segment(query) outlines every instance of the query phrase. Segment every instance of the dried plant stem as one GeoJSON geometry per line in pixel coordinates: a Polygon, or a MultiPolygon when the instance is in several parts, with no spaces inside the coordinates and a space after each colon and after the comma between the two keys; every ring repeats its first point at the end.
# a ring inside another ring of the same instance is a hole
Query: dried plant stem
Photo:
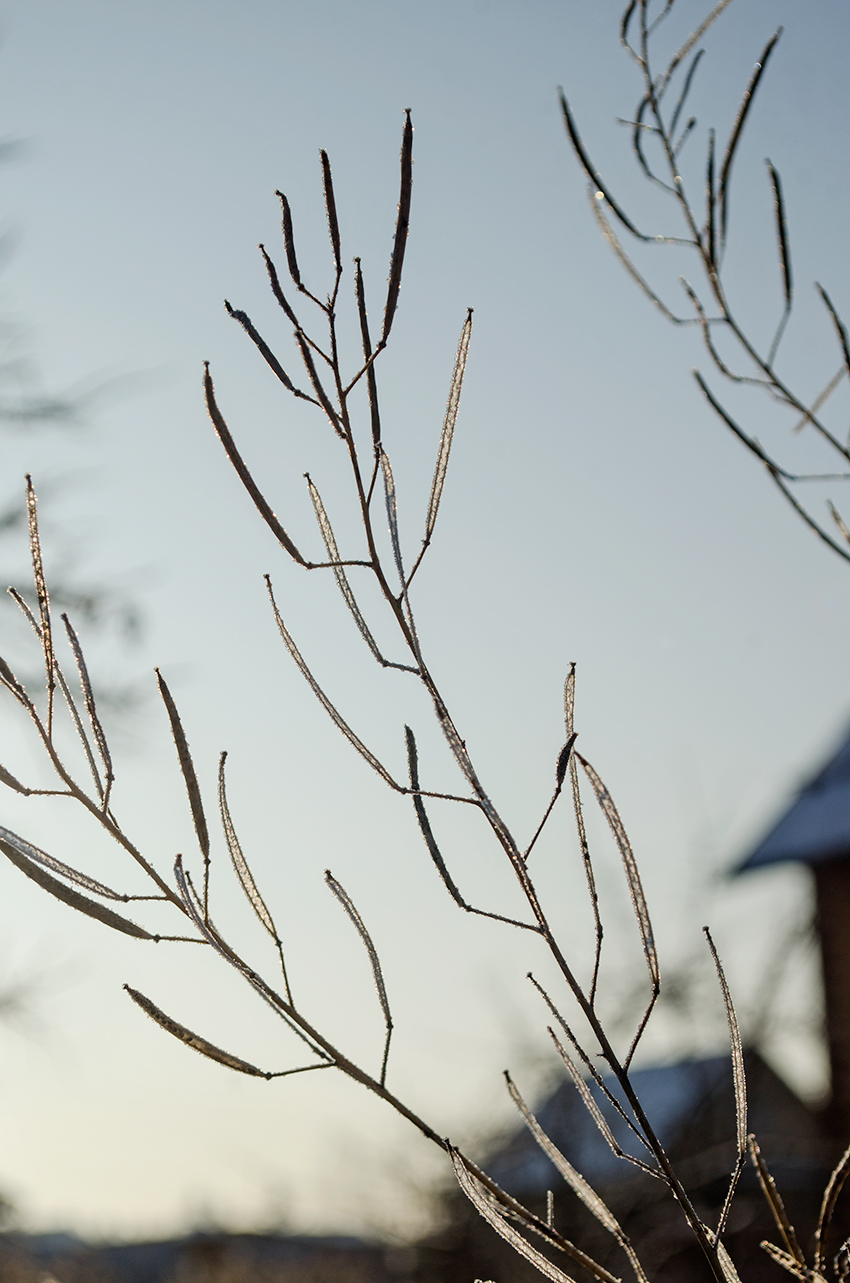
{"type": "MultiPolygon", "coordinates": [[[[798,413],[799,427],[807,423],[843,464],[850,462],[850,444],[829,427],[819,412],[838,380],[838,375],[812,404],[795,392],[777,368],[778,353],[793,313],[794,298],[789,229],[784,195],[778,169],[768,160],[766,164],[772,192],[783,309],[765,352],[739,322],[730,302],[723,273],[723,253],[731,230],[730,201],[732,171],[752,108],[781,33],[781,28],[770,37],[761,53],[737,109],[721,158],[715,164],[715,130],[709,130],[705,187],[705,222],[697,218],[695,203],[687,189],[679,158],[686,138],[692,135],[696,121],[691,117],[681,137],[676,137],[681,114],[704,50],[698,50],[685,73],[673,112],[668,111],[667,95],[683,67],[683,62],[729,2],[721,0],[660,71],[654,66],[654,34],[674,6],[667,4],[650,23],[647,0],[634,0],[626,6],[621,25],[621,40],[638,67],[642,92],[631,122],[633,151],[642,176],[675,202],[686,235],[651,234],[639,230],[624,204],[601,177],[582,140],[572,110],[561,95],[565,124],[574,153],[591,183],[591,203],[605,238],[639,287],[668,320],[679,325],[693,320],[699,325],[710,360],[723,379],[760,386],[774,401],[798,413]],[[637,241],[684,245],[698,257],[717,316],[709,316],[691,285],[685,285],[696,316],[680,318],[668,307],[656,285],[636,268],[612,231],[604,206],[637,241]],[[719,326],[754,373],[737,374],[719,354],[714,335],[719,326]],[[662,155],[659,173],[648,162],[643,139],[652,139],[662,155]]],[[[715,412],[768,467],[769,475],[792,508],[831,549],[849,561],[843,546],[830,537],[819,519],[794,496],[787,482],[822,479],[813,475],[792,477],[755,445],[752,435],[735,429],[732,420],[697,370],[693,373],[715,412]]],[[[846,371],[850,368],[847,331],[825,291],[818,287],[832,320],[846,371]]]]}
{"type": "MultiPolygon", "coordinates": [[[[574,665],[565,686],[566,741],[556,760],[554,792],[529,843],[520,843],[485,786],[477,766],[422,651],[411,592],[412,582],[430,546],[442,501],[471,339],[471,309],[461,330],[430,493],[421,548],[407,574],[397,489],[378,406],[377,358],[384,352],[397,311],[410,217],[413,127],[407,111],[402,135],[400,192],[380,341],[372,346],[361,262],[355,259],[354,297],[363,355],[352,377],[343,369],[336,312],[344,273],[337,202],[328,155],[321,152],[322,179],[332,258],[332,282],[323,303],[303,282],[288,199],[281,195],[284,252],[295,289],[318,308],[322,334],[315,338],[295,319],[270,257],[262,250],[273,294],[295,330],[294,341],[314,395],[301,393],[245,313],[229,309],[287,393],[313,404],[328,426],[327,438],[343,460],[366,554],[359,559],[344,556],[318,490],[308,475],[308,493],[329,560],[309,562],[273,511],[220,411],[207,365],[203,384],[208,413],[231,465],[279,548],[301,569],[331,568],[345,606],[372,655],[385,668],[401,669],[421,686],[463,785],[457,794],[422,787],[414,733],[406,729],[408,784],[370,750],[329,697],[286,625],[268,574],[265,578],[272,615],[292,661],[344,739],[393,792],[411,797],[419,828],[443,884],[458,908],[537,935],[588,1026],[594,1044],[582,1048],[545,992],[540,991],[576,1049],[582,1063],[652,1158],[646,1162],[622,1151],[582,1074],[553,1032],[554,1043],[588,1110],[615,1152],[665,1184],[680,1207],[717,1283],[729,1283],[731,1266],[720,1239],[740,1167],[745,1114],[739,1109],[739,1160],[717,1233],[706,1228],[654,1130],[630,1075],[631,1060],[655,1006],[661,980],[654,935],[637,864],[621,816],[599,774],[576,750],[574,665]],[[617,1051],[599,1013],[597,1001],[603,930],[578,781],[578,764],[586,775],[619,849],[649,978],[649,1001],[626,1055],[617,1051]],[[596,936],[590,985],[578,980],[580,965],[559,943],[529,866],[529,857],[553,810],[568,775],[596,936]],[[437,844],[425,806],[426,797],[474,807],[514,874],[527,919],[479,910],[460,894],[437,844]],[[344,569],[355,565],[370,572],[383,619],[407,663],[388,662],[375,639],[383,634],[361,606],[344,569]],[[352,400],[356,389],[368,404],[367,445],[362,448],[352,400]],[[598,1054],[616,1084],[607,1087],[593,1061],[598,1054]],[[373,500],[380,477],[383,483],[383,517],[373,500]]],[[[375,1094],[449,1155],[462,1189],[497,1232],[555,1283],[572,1282],[516,1229],[517,1224],[584,1267],[601,1283],[619,1283],[610,1272],[555,1230],[551,1211],[543,1221],[511,1197],[385,1084],[393,1024],[379,951],[352,896],[328,870],[325,881],[360,936],[368,958],[385,1026],[380,1070],[371,1075],[330,1041],[293,1001],[280,934],[239,842],[228,802],[222,753],[218,773],[218,802],[225,843],[242,891],[280,958],[283,993],[263,978],[217,928],[210,913],[211,840],[201,786],[181,717],[163,676],[156,671],[203,864],[203,882],[197,890],[181,854],[174,861],[172,883],[162,877],[125,834],[109,806],[114,770],[76,633],[65,620],[83,691],[85,708],[107,783],[102,787],[94,754],[69,689],[66,696],[93,769],[96,798],[75,783],[53,732],[53,684],[68,689],[54,653],[32,486],[28,483],[27,499],[38,618],[30,611],[48,674],[47,721],[5,663],[0,662],[0,680],[29,715],[67,796],[79,803],[145,872],[159,899],[178,909],[196,935],[167,937],[200,941],[216,953],[312,1052],[316,1064],[269,1072],[221,1048],[174,1020],[136,989],[129,995],[163,1030],[213,1061],[251,1077],[269,1078],[334,1067],[375,1094]]],[[[674,181],[668,185],[684,211],[690,238],[665,237],[697,248],[707,260],[723,323],[734,330],[711,251],[690,210],[676,165],[681,144],[666,135],[661,101],[673,70],[661,81],[650,74],[646,0],[637,0],[624,19],[624,40],[635,12],[642,31],[638,59],[646,77],[645,94],[635,118],[636,148],[646,174],[658,182],[645,157],[641,135],[647,125],[662,144],[674,181]]],[[[137,938],[160,939],[67,886],[69,881],[108,898],[124,898],[3,829],[0,847],[25,873],[80,911],[137,938]]],[[[528,1124],[584,1203],[625,1249],[638,1283],[647,1283],[641,1265],[618,1223],[587,1182],[541,1133],[536,1120],[528,1124]]],[[[711,944],[729,1014],[737,1100],[741,1100],[743,1064],[722,968],[711,944]]],[[[726,209],[729,175],[748,106],[729,141],[720,179],[726,209]]],[[[600,181],[599,190],[615,216],[640,240],[653,239],[639,232],[600,181]]],[[[564,118],[583,165],[597,181],[565,100],[564,118]]],[[[773,391],[800,408],[767,363],[760,366],[773,391]]],[[[28,791],[8,771],[0,770],[0,782],[20,793],[28,791]]],[[[696,59],[674,112],[674,126],[683,110],[696,59]]],[[[708,337],[714,322],[700,306],[696,320],[708,337]]],[[[790,298],[790,262],[785,241],[786,292],[790,298]]],[[[526,1122],[533,1116],[515,1092],[526,1122]]]]}

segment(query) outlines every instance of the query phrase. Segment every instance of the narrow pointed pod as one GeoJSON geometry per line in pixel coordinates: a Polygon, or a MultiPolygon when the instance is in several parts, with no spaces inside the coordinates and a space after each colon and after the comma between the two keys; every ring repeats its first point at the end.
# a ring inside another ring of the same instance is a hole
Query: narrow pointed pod
{"type": "MultiPolygon", "coordinates": [[[[576,828],[594,922],[595,942],[593,971],[588,995],[590,1006],[594,1007],[598,983],[604,932],[600,911],[598,894],[583,812],[576,756],[573,750],[569,756],[569,766],[572,800],[576,828]]],[[[565,682],[564,693],[565,727],[568,740],[574,735],[576,675],[576,663],[572,662],[565,682]]]]}
{"type": "Polygon", "coordinates": [[[290,205],[286,196],[279,190],[275,192],[281,202],[282,230],[288,268],[293,282],[299,290],[303,289],[296,253],[290,205]]]}
{"type": "Polygon", "coordinates": [[[660,969],[648,907],[642,885],[636,860],[622,821],[611,796],[597,772],[581,754],[575,753],[594,790],[599,805],[608,823],[620,853],[641,938],[649,976],[654,990],[660,985],[660,969]]]}
{"type": "Polygon", "coordinates": [[[414,734],[410,726],[405,726],[408,765],[413,804],[419,826],[432,860],[439,873],[442,880],[452,898],[461,909],[468,909],[467,904],[450,875],[433,833],[423,800],[419,793],[420,785],[418,765],[418,753],[414,734]]]}
{"type": "Polygon", "coordinates": [[[563,785],[577,737],[577,732],[573,731],[570,734],[564,746],[561,750],[558,757],[556,765],[556,786],[559,790],[563,785]]]}
{"type": "MultiPolygon", "coordinates": [[[[30,790],[31,794],[71,796],[92,815],[127,854],[139,865],[158,888],[164,898],[183,911],[181,899],[124,833],[111,815],[103,809],[102,801],[97,802],[84,792],[71,776],[48,735],[35,707],[4,661],[0,658],[0,679],[9,688],[31,717],[54,770],[65,786],[65,790],[30,790]]],[[[88,760],[97,782],[97,770],[84,729],[69,689],[61,673],[61,669],[57,669],[61,688],[70,708],[75,714],[75,725],[86,749],[88,760]]],[[[37,632],[40,627],[26,605],[14,591],[9,589],[37,632]]],[[[173,938],[154,936],[149,937],[155,940],[173,938]]]]}
{"type": "Polygon", "coordinates": [[[784,1251],[768,1241],[762,1241],[760,1246],[773,1260],[801,1283],[825,1283],[821,1275],[804,1264],[800,1264],[792,1254],[784,1251]]]}
{"type": "Polygon", "coordinates": [[[394,478],[389,458],[385,450],[381,448],[380,461],[384,484],[386,514],[394,562],[403,593],[406,583],[403,563],[398,523],[397,497],[394,478]]]}
{"type": "Polygon", "coordinates": [[[258,332],[245,312],[233,308],[226,298],[223,305],[229,317],[237,321],[255,345],[269,367],[287,390],[296,397],[304,396],[294,385],[279,361],[258,332]]]}
{"type": "Polygon", "coordinates": [[[158,668],[156,673],[159,690],[168,716],[177,753],[180,767],[187,793],[194,826],[204,864],[204,912],[208,912],[208,885],[210,854],[210,839],[200,789],[188,743],[177,708],[166,682],[158,668]]]}
{"type": "Polygon", "coordinates": [[[586,1081],[553,1030],[549,1028],[548,1032],[562,1061],[576,1086],[584,1106],[611,1150],[615,1155],[653,1176],[666,1182],[665,1174],[658,1168],[654,1168],[624,1150],[617,1140],[610,1126],[605,1118],[586,1081]]]}
{"type": "Polygon", "coordinates": [[[220,754],[218,785],[218,793],[221,819],[226,842],[233,866],[243,891],[259,921],[275,943],[280,959],[287,999],[292,1004],[292,998],[284,958],[282,942],[271,914],[257,886],[252,873],[245,857],[234,826],[227,798],[225,775],[226,750],[220,754]]]}
{"type": "Polygon", "coordinates": [[[383,321],[382,342],[386,343],[389,336],[398,302],[404,259],[409,227],[412,187],[412,169],[413,129],[410,109],[406,109],[400,161],[401,165],[400,194],[388,282],[388,289],[383,321]]]}
{"type": "Polygon", "coordinates": [[[175,1038],[204,1056],[237,1072],[256,1077],[270,1079],[278,1075],[260,1069],[249,1063],[214,1045],[206,1039],[190,1030],[166,1014],[141,992],[125,984],[124,989],[135,1003],[158,1025],[175,1038]]]}
{"type": "Polygon", "coordinates": [[[682,90],[671,117],[668,132],[671,137],[675,134],[677,125],[690,91],[694,76],[705,51],[700,48],[693,58],[686,74],[682,90]]]}
{"type": "Polygon", "coordinates": [[[796,479],[782,469],[768,456],[755,439],[750,437],[731,417],[715,397],[699,370],[692,370],[693,375],[704,396],[717,414],[744,445],[764,463],[769,471],[789,479],[796,479]]]}
{"type": "Polygon", "coordinates": [[[398,792],[406,792],[405,788],[397,783],[387,770],[363,743],[339,713],[317,682],[302,656],[294,640],[285,625],[274,597],[270,578],[267,574],[265,580],[276,623],[281,636],[291,656],[310,687],[334,723],[351,745],[389,786],[398,792]]]}
{"type": "Polygon", "coordinates": [[[258,247],[263,257],[273,295],[290,322],[295,329],[300,329],[301,325],[283,292],[275,264],[267,252],[262,242],[258,247]]]}
{"type": "Polygon", "coordinates": [[[644,117],[651,105],[655,107],[657,116],[660,122],[660,113],[657,100],[653,103],[653,97],[651,92],[647,92],[641,100],[635,113],[635,119],[633,123],[632,140],[633,151],[640,167],[647,179],[669,192],[674,190],[652,170],[646,157],[643,145],[645,129],[651,129],[652,132],[661,134],[663,128],[660,124],[654,128],[645,125],[644,117]]]}
{"type": "MultiPolygon", "coordinates": [[[[711,328],[713,321],[709,319],[697,294],[686,278],[680,276],[680,282],[697,312],[697,319],[702,329],[705,345],[716,367],[726,378],[735,383],[761,387],[773,395],[774,391],[774,382],[772,374],[765,378],[734,373],[721,357],[713,341],[711,328]]],[[[724,318],[714,318],[715,322],[724,318]]]]}
{"type": "Polygon", "coordinates": [[[456,354],[446,411],[431,490],[425,528],[425,539],[429,542],[434,530],[444,485],[458,412],[472,331],[473,308],[469,308],[463,325],[456,354]]]}
{"type": "Polygon", "coordinates": [[[676,2],[676,0],[666,0],[663,10],[659,13],[649,26],[647,30],[647,36],[651,37],[655,31],[665,20],[676,2]]]}
{"type": "Polygon", "coordinates": [[[257,975],[222,938],[209,920],[204,920],[198,898],[194,893],[182,863],[182,859],[178,854],[174,866],[174,873],[181,903],[201,935],[230,966],[237,970],[294,1033],[309,1045],[314,1053],[378,1096],[415,1127],[422,1135],[446,1151],[448,1144],[440,1134],[377,1080],[359,1067],[335,1047],[299,1013],[257,975]]]}
{"type": "Polygon", "coordinates": [[[823,405],[830,397],[847,373],[847,367],[844,363],[826,385],[818,396],[811,404],[808,410],[793,427],[792,432],[798,433],[811,422],[811,418],[823,405]]]}
{"type": "MultiPolygon", "coordinates": [[[[84,751],[96,790],[102,807],[106,794],[97,763],[75,700],[54,651],[54,670],[55,680],[62,694],[84,751]]],[[[8,588],[8,592],[26,618],[39,640],[43,643],[43,628],[36,618],[29,605],[14,588],[8,588]]],[[[25,697],[21,701],[35,719],[37,727],[42,728],[34,708],[25,697]]],[[[46,740],[49,750],[52,742],[49,731],[45,731],[46,740]]]]}
{"type": "Polygon", "coordinates": [[[294,335],[304,364],[316,395],[317,401],[326,415],[336,433],[341,439],[346,440],[346,434],[337,412],[334,408],[318,375],[310,346],[303,331],[299,330],[294,335]]]}
{"type": "Polygon", "coordinates": [[[310,497],[329,560],[333,568],[336,581],[346,605],[363,639],[377,662],[383,667],[397,667],[412,672],[418,671],[408,666],[393,663],[385,659],[376,642],[356,601],[343,565],[340,556],[334,533],[318,490],[308,472],[305,476],[310,497]]]}
{"type": "Polygon", "coordinates": [[[793,283],[786,215],[781,182],[779,173],[768,159],[766,163],[770,176],[774,200],[774,209],[785,303],[787,309],[791,307],[793,295],[793,283]]]}
{"type": "Polygon", "coordinates": [[[611,1091],[591,1058],[582,1046],[549,995],[530,971],[527,976],[546,1004],[550,1012],[566,1035],[589,1075],[607,1100],[642,1145],[651,1152],[648,1142],[611,1091]]]}
{"type": "MultiPolygon", "coordinates": [[[[138,939],[155,940],[160,939],[135,923],[103,905],[89,899],[49,874],[41,862],[37,862],[24,852],[28,845],[18,839],[14,844],[5,837],[0,837],[0,849],[16,867],[44,890],[59,900],[80,912],[122,933],[138,939]]],[[[86,875],[78,875],[81,879],[86,875]]]]}
{"type": "Polygon", "coordinates": [[[834,306],[828,293],[819,284],[815,286],[829,312],[834,324],[841,348],[846,370],[850,374],[850,346],[847,329],[834,306]]]}
{"type": "Polygon", "coordinates": [[[850,528],[830,500],[827,503],[831,515],[842,535],[850,544],[850,528]]]}
{"type": "Polygon", "coordinates": [[[26,474],[26,498],[31,558],[41,626],[41,638],[45,664],[48,699],[47,726],[48,739],[52,734],[53,710],[55,683],[55,657],[53,643],[48,591],[45,578],[37,515],[37,501],[30,474],[26,474]]]}
{"type": "MultiPolygon", "coordinates": [[[[0,679],[14,697],[26,707],[30,705],[25,689],[15,676],[5,659],[0,658],[0,679]]],[[[8,589],[10,593],[14,590],[8,589]]]]}
{"type": "Polygon", "coordinates": [[[810,515],[795,498],[776,471],[770,469],[770,474],[772,479],[788,501],[802,519],[818,536],[824,542],[845,560],[850,560],[850,553],[834,541],[819,524],[810,515]]]}
{"type": "Polygon", "coordinates": [[[112,760],[105,733],[97,711],[96,703],[83,652],[76,632],[72,626],[67,614],[63,612],[62,617],[77,667],[86,710],[96,745],[104,768],[106,784],[104,791],[104,809],[108,808],[109,795],[114,778],[112,760]]]}
{"type": "MultiPolygon", "coordinates": [[[[716,1252],[717,1258],[725,1283],[742,1283],[736,1268],[727,1250],[722,1242],[716,1242],[716,1252]]],[[[708,1226],[702,1226],[707,1234],[714,1235],[708,1226]]]]}
{"type": "Polygon", "coordinates": [[[638,5],[638,0],[629,0],[620,22],[620,43],[632,53],[634,52],[628,44],[628,34],[630,24],[638,5]]]}
{"type": "Polygon", "coordinates": [[[369,959],[380,1006],[385,1020],[386,1037],[379,1083],[383,1088],[385,1081],[390,1043],[393,1027],[393,1023],[379,956],[368,930],[359,912],[348,894],[328,868],[325,872],[325,882],[344,910],[360,936],[369,959]]]}
{"type": "Polygon", "coordinates": [[[617,218],[628,231],[638,239],[645,242],[654,241],[654,237],[639,231],[613,196],[592,163],[579,134],[569,105],[562,89],[559,89],[559,98],[566,129],[577,157],[594,186],[594,190],[599,191],[617,218]]]}
{"type": "Polygon", "coordinates": [[[307,563],[282,526],[254,480],[235,444],[234,440],[216,402],[213,383],[209,369],[209,362],[204,362],[204,386],[207,409],[216,432],[233,467],[260,514],[285,551],[303,568],[307,563]]]}
{"type": "Polygon", "coordinates": [[[712,127],[708,133],[708,148],[706,168],[706,212],[705,235],[707,259],[710,272],[714,272],[717,264],[716,245],[716,202],[715,179],[715,159],[716,137],[715,131],[712,127]]]}
{"type": "Polygon", "coordinates": [[[529,844],[522,857],[526,863],[549,818],[560,795],[576,739],[577,735],[574,731],[560,752],[556,762],[555,783],[553,794],[529,844]]]}
{"type": "Polygon", "coordinates": [[[709,929],[706,925],[703,930],[712,955],[724,1001],[730,1040],[736,1113],[736,1133],[737,1157],[715,1235],[719,1241],[723,1234],[736,1188],[745,1163],[747,1148],[747,1105],[746,1078],[742,1042],[737,1017],[725,973],[709,929]]]}
{"type": "Polygon", "coordinates": [[[638,1283],[648,1283],[647,1277],[630,1241],[613,1214],[604,1201],[581,1174],[574,1168],[544,1131],[506,1071],[505,1075],[509,1093],[531,1134],[566,1182],[591,1213],[616,1240],[627,1255],[638,1283]]]}
{"type": "Polygon", "coordinates": [[[182,862],[182,855],[175,858],[174,875],[182,905],[203,938],[231,967],[238,972],[275,1013],[314,1053],[330,1061],[335,1058],[321,1045],[325,1042],[296,1011],[292,1004],[278,994],[230,947],[217,930],[208,915],[204,916],[202,904],[193,887],[182,862]]]}
{"type": "Polygon", "coordinates": [[[677,325],[692,324],[691,318],[683,318],[676,315],[652,288],[636,267],[625,251],[604,213],[602,200],[594,189],[588,187],[588,196],[592,213],[597,222],[604,237],[612,250],[627,272],[643,292],[668,320],[677,325]]]}
{"type": "Polygon", "coordinates": [[[374,367],[373,352],[367,314],[364,285],[360,258],[355,258],[355,290],[364,359],[369,363],[366,373],[371,425],[373,448],[377,452],[381,442],[381,425],[377,391],[377,381],[374,367]]]}
{"type": "Polygon", "coordinates": [[[0,783],[10,788],[14,791],[24,796],[28,796],[40,790],[32,790],[23,784],[13,775],[0,764],[0,783]]]}
{"type": "Polygon", "coordinates": [[[131,897],[126,894],[116,892],[98,881],[55,858],[5,827],[0,826],[0,837],[7,846],[14,848],[22,859],[35,863],[89,891],[110,900],[126,903],[131,897]]]}
{"type": "Polygon", "coordinates": [[[707,31],[731,2],[731,0],[720,0],[706,18],[692,33],[671,59],[664,73],[661,84],[665,89],[675,71],[707,31]]]}
{"type": "Polygon", "coordinates": [[[768,1169],[755,1136],[751,1134],[747,1137],[753,1165],[756,1169],[761,1187],[783,1241],[789,1254],[802,1270],[806,1271],[806,1261],[797,1239],[795,1230],[788,1217],[783,1201],[773,1178],[768,1169]]]}
{"type": "Polygon", "coordinates": [[[400,585],[400,597],[413,651],[421,669],[423,663],[421,655],[415,623],[409,601],[401,548],[398,521],[397,500],[395,483],[389,458],[385,450],[381,446],[379,458],[384,485],[385,504],[393,556],[400,585]]]}
{"type": "Polygon", "coordinates": [[[473,309],[469,308],[463,326],[456,354],[453,372],[429,500],[422,546],[407,580],[408,588],[430,544],[437,518],[448,466],[471,338],[473,309]]]}
{"type": "MultiPolygon", "coordinates": [[[[483,1218],[516,1252],[527,1260],[552,1283],[575,1283],[572,1279],[557,1267],[516,1230],[511,1222],[497,1207],[486,1188],[468,1169],[458,1151],[451,1146],[447,1146],[456,1178],[462,1191],[483,1218]]],[[[621,1283],[615,1277],[585,1254],[571,1244],[569,1254],[603,1283],[621,1283]]],[[[544,1222],[539,1222],[545,1240],[553,1246],[562,1246],[556,1239],[544,1222]]]]}
{"type": "Polygon", "coordinates": [[[766,360],[767,367],[772,370],[793,306],[793,284],[784,200],[779,174],[769,160],[766,162],[770,175],[774,200],[774,205],[785,306],[770,346],[766,360]]]}
{"type": "Polygon", "coordinates": [[[824,1193],[815,1234],[814,1251],[814,1268],[819,1273],[823,1273],[826,1257],[826,1248],[827,1238],[838,1197],[850,1173],[850,1147],[848,1147],[832,1172],[824,1193]]]}
{"type": "Polygon", "coordinates": [[[324,194],[329,233],[332,247],[337,278],[341,275],[342,271],[340,240],[340,233],[330,163],[327,153],[323,148],[320,152],[320,157],[322,168],[324,194]]]}
{"type": "Polygon", "coordinates": [[[727,234],[729,185],[732,165],[745,123],[767,63],[782,33],[782,26],[775,33],[767,43],[755,68],[742,100],[729,138],[720,173],[718,196],[720,208],[720,244],[721,250],[725,245],[727,234]]]}
{"type": "Polygon", "coordinates": [[[418,823],[430,855],[448,892],[458,907],[467,912],[540,934],[539,924],[525,922],[496,913],[484,910],[466,902],[453,880],[437,844],[420,790],[417,747],[413,732],[409,726],[405,726],[409,773],[412,798],[418,823]]]}
{"type": "Polygon", "coordinates": [[[673,158],[677,159],[683,148],[687,140],[695,128],[697,123],[696,117],[691,116],[687,122],[683,131],[678,140],[673,147],[673,158]]]}

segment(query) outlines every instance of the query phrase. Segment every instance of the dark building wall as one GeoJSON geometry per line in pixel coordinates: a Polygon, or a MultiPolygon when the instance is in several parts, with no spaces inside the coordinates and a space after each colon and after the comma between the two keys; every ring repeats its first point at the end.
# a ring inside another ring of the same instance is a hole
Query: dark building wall
{"type": "Polygon", "coordinates": [[[813,865],[817,903],[817,924],[822,956],[826,1029],[831,1075],[831,1100],[826,1122],[834,1139],[843,1146],[850,1140],[850,858],[827,861],[813,865]]]}

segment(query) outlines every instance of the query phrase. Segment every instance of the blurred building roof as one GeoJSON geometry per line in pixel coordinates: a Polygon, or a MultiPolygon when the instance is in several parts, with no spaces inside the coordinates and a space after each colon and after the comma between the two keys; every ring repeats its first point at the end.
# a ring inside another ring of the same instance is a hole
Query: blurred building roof
{"type": "MultiPolygon", "coordinates": [[[[731,1158],[726,1142],[733,1147],[735,1108],[731,1056],[727,1054],[634,1070],[629,1077],[664,1149],[670,1154],[686,1153],[692,1161],[698,1151],[720,1165],[712,1176],[728,1171],[731,1158]]],[[[817,1132],[815,1116],[753,1050],[745,1056],[750,1101],[750,1127],[768,1147],[785,1187],[810,1180],[810,1150],[817,1132]],[[788,1161],[805,1151],[803,1164],[788,1161]]],[[[603,1188],[641,1175],[616,1156],[600,1132],[571,1080],[566,1080],[535,1112],[545,1133],[591,1184],[603,1188]]],[[[519,1198],[542,1193],[560,1183],[553,1165],[526,1128],[521,1127],[484,1163],[491,1178],[519,1198]]],[[[597,1085],[590,1084],[591,1093],[622,1150],[651,1162],[648,1152],[597,1085]]],[[[620,1095],[612,1078],[605,1078],[609,1089],[620,1095]]],[[[633,1120],[630,1108],[623,1111],[633,1120]]]]}
{"type": "Polygon", "coordinates": [[[850,736],[830,760],[801,791],[794,802],[758,845],[737,867],[736,872],[742,872],[759,866],[788,861],[796,861],[810,864],[850,857],[850,736]]]}

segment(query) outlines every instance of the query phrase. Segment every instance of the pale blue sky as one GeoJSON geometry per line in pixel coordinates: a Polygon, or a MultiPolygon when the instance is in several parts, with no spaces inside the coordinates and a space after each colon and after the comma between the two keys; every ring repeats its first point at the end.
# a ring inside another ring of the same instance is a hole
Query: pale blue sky
{"type": "MultiPolygon", "coordinates": [[[[534,960],[524,942],[462,919],[442,893],[409,814],[339,742],[280,647],[263,597],[262,572],[271,571],[302,647],[363,736],[402,770],[401,722],[428,715],[398,681],[371,672],[331,587],[295,573],[254,518],[207,424],[200,393],[201,360],[211,359],[223,408],[299,542],[318,547],[301,476],[308,467],[332,501],[338,490],[334,441],[286,401],[221,302],[245,308],[285,351],[288,336],[267,296],[256,242],[280,249],[275,186],[290,194],[305,274],[321,283],[330,269],[316,153],[326,146],[334,168],[345,261],[360,253],[376,310],[392,238],[402,109],[413,108],[416,158],[411,236],[398,318],[382,373],[385,422],[411,547],[419,537],[455,346],[466,307],[475,306],[475,331],[453,460],[435,545],[417,584],[422,633],[486,779],[512,822],[530,832],[548,792],[561,735],[561,688],[568,661],[578,660],[581,742],[613,790],[638,850],[662,939],[674,961],[699,946],[698,926],[709,915],[746,1006],[774,941],[808,901],[803,876],[774,870],[731,890],[715,878],[756,838],[787,790],[845,728],[850,571],[806,532],[700,400],[687,371],[703,359],[692,334],[672,330],[649,308],[600,240],[559,116],[555,86],[565,84],[594,155],[646,219],[655,206],[631,173],[626,136],[613,122],[638,95],[616,40],[618,4],[471,0],[209,3],[30,0],[6,6],[0,132],[29,140],[22,158],[4,168],[3,214],[20,238],[3,280],[5,309],[23,320],[47,384],[65,386],[94,375],[130,374],[129,388],[78,435],[4,444],[9,476],[75,470],[81,479],[57,503],[99,573],[128,577],[148,611],[147,638],[124,667],[141,678],[157,662],[172,679],[205,784],[211,789],[219,749],[230,749],[234,807],[257,874],[287,925],[299,980],[337,1033],[369,1057],[380,1032],[367,974],[321,881],[330,863],[381,939],[398,1025],[397,1087],[443,1129],[464,1142],[507,1116],[499,1072],[543,1027],[521,979],[534,960]]],[[[0,1179],[31,1223],[126,1233],[165,1232],[208,1213],[246,1226],[285,1213],[296,1225],[349,1227],[407,1214],[387,1190],[429,1170],[425,1148],[372,1102],[327,1074],[269,1085],[239,1080],[175,1045],[131,1008],[119,985],[127,980],[221,1044],[276,1064],[291,1053],[214,964],[118,941],[51,903],[5,869],[0,913],[7,966],[45,970],[39,1038],[3,1037],[0,1066],[7,1109],[0,1179]]],[[[735,0],[708,48],[718,77],[696,91],[701,118],[726,127],[755,58],[779,20],[787,26],[735,170],[734,208],[743,214],[729,253],[736,305],[761,333],[780,308],[763,156],[784,176],[802,318],[788,338],[792,366],[810,395],[837,367],[832,337],[812,299],[819,278],[847,314],[846,29],[842,5],[735,0]]],[[[163,717],[153,703],[119,770],[119,811],[163,869],[191,837],[163,717]]],[[[17,802],[4,821],[68,859],[112,869],[83,827],[17,802]]],[[[510,901],[479,834],[460,825],[447,843],[460,877],[510,901]]],[[[553,842],[551,882],[570,934],[583,922],[579,865],[562,868],[553,842]]],[[[817,1048],[797,1030],[773,1043],[796,1082],[818,1084],[817,1048]]],[[[718,1007],[702,1041],[662,1020],[656,1055],[721,1037],[718,1007]]],[[[784,1001],[805,1012],[812,969],[801,956],[784,1001]]],[[[14,729],[0,760],[27,761],[14,729]]],[[[617,887],[616,863],[604,848],[602,885],[617,887]]],[[[770,415],[754,408],[754,430],[769,435],[770,415]]],[[[703,7],[681,0],[682,23],[703,7]]],[[[246,928],[239,908],[218,915],[246,928]]]]}

